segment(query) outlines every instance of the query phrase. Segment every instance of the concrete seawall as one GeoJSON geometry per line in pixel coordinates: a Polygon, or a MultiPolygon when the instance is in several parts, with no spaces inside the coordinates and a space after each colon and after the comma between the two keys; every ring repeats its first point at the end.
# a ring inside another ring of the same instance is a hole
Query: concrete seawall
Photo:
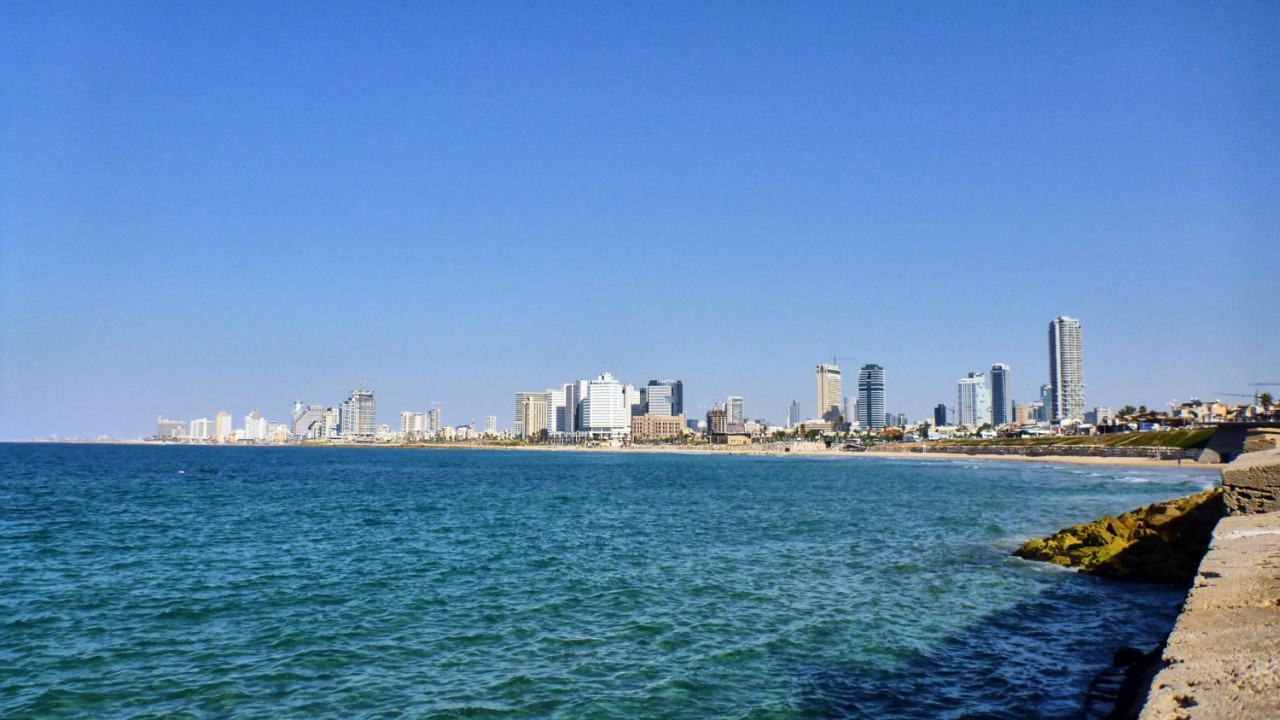
{"type": "Polygon", "coordinates": [[[1230,515],[1219,522],[1183,610],[1169,638],[1163,657],[1164,666],[1154,679],[1140,720],[1243,720],[1280,718],[1280,450],[1246,454],[1223,471],[1224,496],[1230,515]]]}

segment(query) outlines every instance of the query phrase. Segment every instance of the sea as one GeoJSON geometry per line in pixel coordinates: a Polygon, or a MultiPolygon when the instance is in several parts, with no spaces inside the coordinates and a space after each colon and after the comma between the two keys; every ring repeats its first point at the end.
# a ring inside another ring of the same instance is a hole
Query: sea
{"type": "Polygon", "coordinates": [[[1091,683],[1122,646],[1153,648],[1173,624],[1183,595],[1169,587],[1115,582],[1009,556],[1019,544],[1067,526],[1213,487],[1219,474],[1201,469],[1084,466],[943,458],[894,460],[859,457],[356,448],[0,444],[0,718],[1077,718],[1091,683]]]}

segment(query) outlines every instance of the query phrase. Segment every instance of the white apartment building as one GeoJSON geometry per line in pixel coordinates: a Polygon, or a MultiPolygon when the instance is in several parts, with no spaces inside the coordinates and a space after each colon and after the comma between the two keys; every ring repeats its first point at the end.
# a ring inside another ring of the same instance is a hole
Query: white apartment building
{"type": "Polygon", "coordinates": [[[986,384],[986,376],[982,373],[969,373],[968,377],[961,379],[957,385],[956,424],[972,428],[976,428],[992,422],[991,398],[990,390],[986,384]]]}
{"type": "Polygon", "coordinates": [[[406,411],[401,413],[400,433],[406,436],[420,436],[426,432],[426,414],[419,412],[406,411]]]}
{"type": "Polygon", "coordinates": [[[1050,323],[1048,335],[1050,383],[1052,393],[1050,411],[1051,421],[1058,422],[1065,420],[1084,421],[1085,408],[1085,388],[1083,378],[1082,335],[1079,321],[1062,315],[1050,323]]]}
{"type": "Polygon", "coordinates": [[[830,364],[819,364],[816,368],[817,394],[817,416],[829,422],[836,422],[841,414],[842,386],[841,371],[838,366],[830,364]]]}

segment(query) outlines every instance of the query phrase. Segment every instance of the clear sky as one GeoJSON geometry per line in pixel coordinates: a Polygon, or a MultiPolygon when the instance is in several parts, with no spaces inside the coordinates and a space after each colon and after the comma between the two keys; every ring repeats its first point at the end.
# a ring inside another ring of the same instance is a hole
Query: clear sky
{"type": "Polygon", "coordinates": [[[744,395],[748,417],[782,421],[789,400],[815,411],[814,365],[838,354],[849,378],[866,361],[886,367],[886,409],[920,419],[939,401],[954,404],[956,379],[1000,361],[1011,365],[1013,397],[1030,401],[1047,377],[1047,324],[1063,313],[1082,320],[1088,407],[1252,392],[1249,382],[1280,381],[1280,3],[1027,3],[73,3],[11,2],[0,6],[0,439],[150,435],[158,414],[184,421],[230,411],[237,426],[252,409],[284,422],[294,400],[337,405],[360,377],[374,381],[381,424],[439,401],[447,425],[495,415],[509,428],[514,390],[541,390],[608,369],[625,382],[682,377],[690,414],[730,395],[744,395]]]}

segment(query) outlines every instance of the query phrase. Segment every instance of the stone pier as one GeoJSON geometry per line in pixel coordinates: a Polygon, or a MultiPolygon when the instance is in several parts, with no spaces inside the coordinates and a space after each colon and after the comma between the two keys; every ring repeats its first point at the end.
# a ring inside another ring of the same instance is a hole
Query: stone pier
{"type": "Polygon", "coordinates": [[[1223,472],[1224,497],[1231,515],[1220,520],[1181,614],[1169,638],[1163,659],[1165,665],[1155,678],[1140,720],[1243,720],[1280,718],[1280,450],[1246,454],[1230,464],[1223,472]]]}

